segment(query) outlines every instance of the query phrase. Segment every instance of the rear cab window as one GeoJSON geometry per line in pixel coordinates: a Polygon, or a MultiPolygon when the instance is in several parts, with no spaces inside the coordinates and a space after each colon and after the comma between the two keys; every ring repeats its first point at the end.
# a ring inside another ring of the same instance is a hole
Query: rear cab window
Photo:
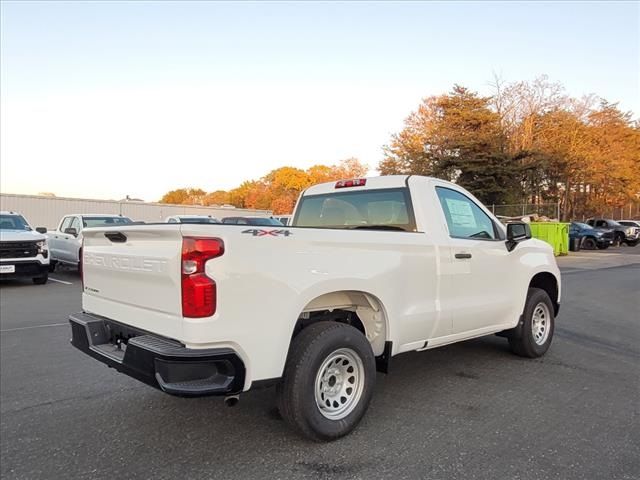
{"type": "Polygon", "coordinates": [[[386,189],[343,192],[334,192],[326,194],[303,196],[297,209],[292,226],[297,227],[326,228],[331,229],[358,229],[381,230],[416,231],[415,223],[408,188],[386,189]]]}
{"type": "Polygon", "coordinates": [[[133,222],[129,218],[125,217],[121,217],[83,217],[83,225],[85,228],[96,227],[110,226],[121,225],[125,225],[133,222]]]}

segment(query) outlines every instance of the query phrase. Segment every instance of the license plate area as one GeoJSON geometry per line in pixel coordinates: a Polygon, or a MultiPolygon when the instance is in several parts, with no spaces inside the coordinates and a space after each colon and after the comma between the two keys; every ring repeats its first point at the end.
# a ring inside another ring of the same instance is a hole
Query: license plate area
{"type": "Polygon", "coordinates": [[[15,273],[15,265],[0,265],[0,274],[11,273],[15,273]]]}

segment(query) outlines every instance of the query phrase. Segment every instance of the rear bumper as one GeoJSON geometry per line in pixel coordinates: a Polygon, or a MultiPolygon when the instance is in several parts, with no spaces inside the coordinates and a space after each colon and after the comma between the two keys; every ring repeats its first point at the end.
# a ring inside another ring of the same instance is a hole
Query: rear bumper
{"type": "Polygon", "coordinates": [[[2,260],[0,265],[5,266],[13,266],[15,271],[8,273],[0,273],[0,279],[33,278],[41,277],[48,274],[49,264],[47,263],[42,263],[37,260],[2,260]]]}
{"type": "Polygon", "coordinates": [[[69,317],[72,330],[72,345],[88,355],[123,373],[170,394],[184,396],[228,395],[240,393],[243,389],[245,378],[245,365],[234,350],[228,348],[210,349],[188,349],[178,342],[154,335],[108,319],[86,313],[77,313],[69,317]]]}

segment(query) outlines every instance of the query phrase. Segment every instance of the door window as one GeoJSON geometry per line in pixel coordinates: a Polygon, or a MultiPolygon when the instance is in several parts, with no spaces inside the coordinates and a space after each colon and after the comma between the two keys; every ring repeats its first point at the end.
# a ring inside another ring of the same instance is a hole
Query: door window
{"type": "Polygon", "coordinates": [[[79,233],[81,229],[81,223],[78,217],[73,217],[73,219],[70,226],[71,228],[75,228],[77,233],[79,233]]]}
{"type": "Polygon", "coordinates": [[[72,225],[71,224],[73,217],[65,217],[62,222],[60,228],[60,232],[63,232],[72,225]]]}
{"type": "Polygon", "coordinates": [[[461,193],[454,190],[442,187],[436,187],[436,191],[440,201],[447,223],[450,236],[456,238],[495,240],[497,237],[496,229],[492,220],[482,209],[466,196],[461,193]]]}

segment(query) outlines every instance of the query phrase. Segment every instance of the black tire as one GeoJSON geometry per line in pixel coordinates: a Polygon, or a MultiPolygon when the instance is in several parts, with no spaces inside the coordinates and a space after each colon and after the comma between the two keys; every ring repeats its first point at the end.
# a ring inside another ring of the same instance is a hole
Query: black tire
{"type": "Polygon", "coordinates": [[[625,238],[624,234],[620,233],[616,233],[614,242],[614,246],[620,246],[624,243],[625,239],[625,238]]]}
{"type": "Polygon", "coordinates": [[[638,240],[633,240],[635,241],[625,241],[626,245],[631,247],[635,247],[639,242],[638,240]]]}
{"type": "Polygon", "coordinates": [[[350,325],[334,322],[323,321],[308,326],[292,341],[283,377],[277,388],[278,408],[285,421],[305,437],[317,441],[329,441],[337,439],[348,434],[358,425],[365,413],[372,397],[376,375],[375,358],[369,342],[361,332],[350,325]],[[316,380],[326,361],[337,352],[345,350],[352,352],[361,362],[358,372],[362,372],[362,384],[360,394],[354,393],[351,409],[344,418],[334,419],[327,418],[316,401],[316,380]]]}
{"type": "Polygon", "coordinates": [[[596,249],[597,245],[597,243],[595,239],[591,237],[585,237],[583,240],[581,248],[583,249],[592,250],[596,249]]]}
{"type": "Polygon", "coordinates": [[[536,358],[545,354],[551,344],[553,336],[555,323],[554,312],[554,308],[550,298],[546,291],[536,288],[529,288],[526,302],[523,314],[523,324],[516,328],[509,338],[509,342],[512,352],[519,356],[531,358],[536,358]],[[547,330],[545,340],[541,343],[537,343],[534,337],[533,326],[533,315],[541,304],[547,307],[544,316],[547,330]]]}
{"type": "Polygon", "coordinates": [[[33,278],[32,280],[34,284],[38,285],[42,285],[47,283],[48,279],[48,274],[45,274],[45,275],[38,277],[33,278]]]}
{"type": "Polygon", "coordinates": [[[49,268],[49,272],[51,273],[55,272],[55,269],[57,265],[57,261],[51,260],[50,259],[49,268]]]}

